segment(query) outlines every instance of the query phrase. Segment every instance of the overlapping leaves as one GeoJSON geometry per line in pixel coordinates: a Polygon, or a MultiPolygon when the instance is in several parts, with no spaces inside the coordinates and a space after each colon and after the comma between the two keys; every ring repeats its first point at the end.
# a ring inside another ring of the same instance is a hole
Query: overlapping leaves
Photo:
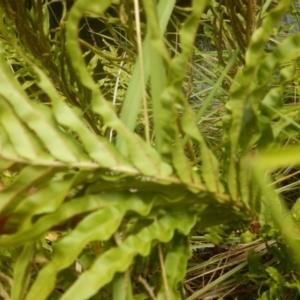
{"type": "MultiPolygon", "coordinates": [[[[186,236],[190,233],[197,220],[203,227],[239,219],[243,220],[260,211],[260,194],[258,188],[253,188],[253,177],[247,159],[237,160],[239,153],[248,154],[250,148],[263,134],[261,128],[270,129],[272,111],[280,106],[278,95],[270,92],[259,102],[257,96],[267,84],[275,68],[287,60],[281,55],[286,46],[291,59],[297,57],[298,42],[296,37],[289,39],[268,57],[260,57],[271,30],[286,7],[282,2],[266,20],[262,30],[257,32],[247,53],[245,69],[239,74],[228,105],[227,135],[230,141],[228,152],[228,168],[222,176],[219,161],[207,144],[197,124],[196,118],[181,90],[201,15],[210,1],[193,1],[191,12],[180,29],[181,51],[174,58],[170,57],[163,38],[175,1],[160,1],[157,5],[151,1],[143,1],[146,12],[148,31],[143,47],[144,55],[143,70],[137,63],[133,73],[120,116],[105,98],[87,70],[78,39],[80,20],[87,15],[91,17],[102,17],[106,10],[114,5],[114,1],[77,0],[68,13],[65,36],[67,68],[74,78],[69,84],[78,98],[75,102],[81,104],[77,107],[71,106],[63,89],[53,81],[50,70],[45,69],[28,54],[11,38],[2,23],[3,36],[24,60],[35,78],[36,84],[50,102],[46,105],[27,94],[15,77],[3,51],[0,54],[0,170],[19,168],[16,181],[0,193],[0,231],[3,235],[0,239],[0,247],[20,247],[20,254],[15,264],[12,299],[47,299],[56,287],[57,278],[65,269],[70,268],[88,245],[96,241],[102,243],[101,254],[94,256],[90,265],[80,276],[76,275],[69,288],[65,290],[62,299],[87,299],[98,293],[105,286],[116,279],[115,275],[129,269],[138,255],[148,256],[157,243],[171,243],[162,265],[164,283],[158,291],[158,299],[180,299],[178,285],[183,279],[189,254],[189,247],[186,236]],[[153,106],[155,137],[154,147],[135,134],[134,129],[141,104],[143,89],[149,90],[140,84],[142,74],[150,88],[149,99],[153,106]],[[64,235],[54,244],[48,263],[42,264],[33,281],[30,276],[30,265],[45,234],[58,228],[64,235]],[[102,130],[101,126],[112,129],[117,135],[116,145],[100,134],[102,130]],[[199,146],[202,163],[199,168],[194,168],[191,163],[194,154],[193,145],[199,146]],[[267,120],[264,124],[260,114],[260,103],[263,105],[262,114],[267,120]],[[140,226],[137,230],[129,231],[133,223],[140,226]],[[252,125],[253,135],[249,135],[248,123],[252,125]],[[124,235],[120,241],[116,237],[119,231],[124,235]],[[260,59],[260,64],[254,66],[253,61],[260,59]],[[90,115],[95,120],[92,127],[90,121],[90,115]],[[254,82],[248,87],[249,78],[254,82]]],[[[277,91],[281,91],[295,75],[295,68],[291,66],[281,70],[282,82],[277,91]]]]}

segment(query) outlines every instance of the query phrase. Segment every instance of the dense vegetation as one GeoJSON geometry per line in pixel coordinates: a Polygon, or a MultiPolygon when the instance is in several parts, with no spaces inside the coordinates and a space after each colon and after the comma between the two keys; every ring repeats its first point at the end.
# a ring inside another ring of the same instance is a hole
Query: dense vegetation
{"type": "Polygon", "coordinates": [[[1,19],[0,34],[0,298],[16,300],[145,299],[298,299],[300,292],[300,204],[298,200],[300,151],[299,144],[299,77],[300,17],[293,0],[243,0],[209,1],[101,0],[0,0],[1,19]],[[295,24],[285,25],[281,18],[288,14],[294,16],[295,24]]]}

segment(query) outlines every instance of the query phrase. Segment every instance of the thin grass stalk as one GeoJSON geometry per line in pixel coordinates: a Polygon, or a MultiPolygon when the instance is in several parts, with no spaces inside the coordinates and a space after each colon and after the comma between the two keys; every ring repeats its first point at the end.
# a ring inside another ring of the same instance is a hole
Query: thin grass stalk
{"type": "Polygon", "coordinates": [[[165,290],[166,299],[169,300],[171,300],[171,297],[169,288],[166,274],[165,265],[164,261],[163,256],[161,245],[161,243],[158,243],[158,251],[160,264],[162,275],[163,282],[165,290]]]}
{"type": "MultiPolygon", "coordinates": [[[[116,104],[118,91],[120,76],[122,71],[123,63],[124,65],[124,61],[123,59],[120,63],[120,67],[119,68],[115,85],[114,90],[113,96],[113,100],[112,103],[114,107],[116,104]]],[[[110,129],[109,136],[109,141],[112,141],[113,135],[113,129],[110,129]]],[[[126,56],[126,52],[124,52],[122,56],[124,58],[126,56]]]]}
{"type": "Polygon", "coordinates": [[[139,64],[141,77],[142,99],[143,104],[144,124],[145,138],[147,143],[150,144],[150,139],[149,120],[148,112],[147,97],[146,88],[145,75],[143,63],[143,52],[141,36],[140,17],[139,9],[139,4],[138,0],[134,0],[134,8],[136,24],[137,46],[138,50],[139,64]]]}
{"type": "MultiPolygon", "coordinates": [[[[138,64],[136,64],[128,87],[121,111],[120,118],[123,123],[130,131],[134,131],[136,124],[137,117],[140,109],[142,97],[142,88],[141,79],[140,68],[138,64]]],[[[170,0],[168,1],[160,1],[157,6],[157,10],[160,30],[164,32],[166,28],[173,10],[176,0],[170,0]]],[[[150,56],[151,42],[149,34],[147,34],[143,44],[144,61],[143,62],[144,72],[145,70],[144,79],[147,83],[150,75],[150,56]]],[[[119,134],[117,137],[117,146],[121,153],[125,155],[128,153],[126,143],[122,137],[119,134]]]]}

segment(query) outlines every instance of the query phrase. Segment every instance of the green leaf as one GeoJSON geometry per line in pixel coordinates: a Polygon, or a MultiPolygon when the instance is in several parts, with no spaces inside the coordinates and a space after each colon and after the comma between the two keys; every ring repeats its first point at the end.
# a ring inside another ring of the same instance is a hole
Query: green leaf
{"type": "Polygon", "coordinates": [[[267,266],[266,271],[275,282],[283,286],[286,282],[284,278],[278,271],[278,270],[273,267],[268,267],[267,266]]]}
{"type": "MultiPolygon", "coordinates": [[[[103,13],[110,3],[110,0],[100,4],[94,0],[89,0],[87,1],[77,1],[73,6],[70,12],[67,28],[67,49],[72,61],[72,65],[81,82],[91,93],[91,102],[93,111],[101,116],[105,125],[114,129],[123,138],[126,143],[130,159],[134,166],[140,170],[144,174],[150,176],[154,176],[155,174],[170,175],[172,170],[168,164],[162,162],[160,157],[154,149],[147,145],[145,143],[141,138],[130,132],[117,116],[112,106],[106,101],[95,83],[94,83],[87,70],[78,43],[77,34],[80,17],[84,15],[85,10],[92,6],[97,8],[97,15],[101,10],[103,13]]],[[[121,150],[124,155],[125,153],[121,150]]],[[[130,105],[132,106],[132,101],[130,105]]]]}
{"type": "MultiPolygon", "coordinates": [[[[138,194],[124,193],[123,194],[117,193],[109,193],[105,194],[103,193],[100,195],[88,195],[81,198],[78,198],[68,202],[63,203],[61,207],[54,213],[41,216],[37,221],[32,224],[30,218],[25,226],[21,226],[18,232],[14,234],[3,236],[0,240],[0,245],[11,246],[17,246],[22,244],[27,241],[34,241],[40,238],[40,236],[44,234],[57,224],[61,224],[79,215],[97,210],[97,209],[110,208],[117,206],[123,205],[124,209],[129,209],[130,204],[134,204],[134,209],[143,215],[147,215],[152,207],[153,203],[153,196],[140,195],[147,204],[141,201],[140,200],[138,194]],[[128,203],[126,206],[122,204],[128,199],[128,203]]],[[[80,216],[78,220],[81,220],[80,216]]]]}
{"type": "Polygon", "coordinates": [[[267,158],[267,161],[272,163],[273,167],[275,167],[281,163],[280,155],[278,152],[272,157],[277,156],[278,160],[271,161],[271,157],[267,156],[261,156],[254,162],[254,166],[253,171],[255,180],[257,184],[261,189],[264,196],[264,200],[262,203],[262,215],[266,211],[271,217],[273,221],[276,226],[280,231],[283,238],[290,249],[291,252],[290,261],[294,266],[295,270],[300,270],[300,235],[299,230],[295,222],[292,217],[288,212],[286,206],[274,190],[272,186],[269,185],[267,180],[264,177],[265,171],[266,173],[268,163],[263,162],[263,157],[267,158]]]}
{"type": "MultiPolygon", "coordinates": [[[[281,54],[285,51],[284,45],[279,45],[270,56],[266,57],[264,53],[264,48],[276,24],[287,10],[288,6],[293,1],[281,1],[266,17],[263,22],[261,27],[255,31],[253,35],[245,56],[246,64],[244,70],[240,70],[235,77],[235,82],[231,89],[230,99],[226,105],[228,113],[224,124],[227,132],[224,138],[229,138],[230,144],[227,148],[227,154],[231,157],[227,166],[227,174],[228,188],[233,199],[239,199],[240,195],[238,187],[238,153],[241,151],[248,152],[261,135],[261,127],[259,119],[260,115],[260,107],[264,88],[270,79],[276,67],[282,61],[283,57],[281,54]]],[[[288,51],[294,52],[296,42],[287,42],[286,46],[289,45],[288,51]]]]}
{"type": "Polygon", "coordinates": [[[250,249],[250,250],[248,253],[248,259],[247,257],[249,271],[250,275],[249,273],[250,276],[253,275],[261,276],[262,274],[263,266],[257,253],[254,249],[250,249]]]}
{"type": "Polygon", "coordinates": [[[241,242],[244,243],[249,243],[253,242],[256,237],[256,235],[252,233],[248,230],[244,232],[243,232],[240,237],[241,238],[241,242]]]}
{"type": "MultiPolygon", "coordinates": [[[[32,142],[33,138],[30,136],[32,135],[28,130],[25,125],[21,123],[19,119],[18,119],[3,98],[1,99],[0,106],[0,121],[4,130],[3,129],[2,134],[6,133],[18,156],[30,160],[35,160],[38,155],[37,153],[41,154],[41,149],[40,145],[36,143],[34,145],[32,142]]],[[[3,149],[7,145],[2,144],[3,149]]]]}
{"type": "Polygon", "coordinates": [[[28,286],[29,286],[31,274],[30,273],[31,265],[34,253],[34,244],[32,244],[28,243],[28,244],[24,246],[14,266],[14,282],[12,290],[12,300],[17,300],[24,299],[25,294],[26,296],[28,286]]]}
{"type": "Polygon", "coordinates": [[[15,208],[23,199],[23,198],[28,192],[30,188],[42,181],[45,180],[51,176],[53,176],[54,172],[52,168],[36,167],[25,167],[20,173],[17,178],[12,185],[11,185],[6,189],[0,193],[0,216],[4,216],[13,212],[15,208]]]}
{"type": "MultiPolygon", "coordinates": [[[[59,124],[71,130],[77,134],[90,157],[94,160],[102,167],[114,169],[130,168],[131,165],[120,155],[112,144],[107,139],[95,135],[87,128],[85,124],[64,101],[64,100],[53,86],[47,76],[37,68],[34,69],[40,78],[39,85],[48,95],[52,102],[54,116],[59,124]]],[[[79,160],[86,161],[91,161],[85,156],[81,155],[79,160]]],[[[131,172],[135,172],[134,168],[131,172]]]]}
{"type": "Polygon", "coordinates": [[[55,180],[51,181],[47,187],[43,187],[27,197],[24,198],[20,204],[21,205],[16,206],[13,212],[10,216],[5,228],[9,232],[15,232],[17,227],[23,232],[29,228],[31,229],[32,225],[33,217],[39,215],[52,213],[58,210],[67,196],[79,174],[78,173],[73,176],[72,175],[66,176],[61,180],[55,180]]]}
{"type": "Polygon", "coordinates": [[[27,96],[13,76],[3,56],[3,51],[0,54],[0,81],[2,85],[0,92],[0,94],[11,107],[17,117],[33,131],[36,133],[39,138],[46,146],[51,154],[56,158],[64,162],[75,162],[77,159],[73,152],[69,147],[70,146],[67,142],[66,137],[51,117],[46,119],[44,118],[48,115],[44,113],[46,109],[42,112],[36,106],[29,102],[27,96]]]}
{"type": "Polygon", "coordinates": [[[196,221],[194,217],[190,215],[182,215],[180,222],[175,218],[170,215],[168,215],[155,222],[154,222],[149,226],[141,230],[138,234],[129,236],[119,247],[113,248],[107,251],[96,260],[90,269],[85,271],[82,275],[68,291],[64,295],[61,299],[73,299],[75,300],[86,299],[94,294],[103,286],[110,281],[116,272],[124,272],[129,266],[134,258],[138,254],[144,256],[148,255],[151,249],[151,245],[154,240],[164,242],[168,242],[173,236],[175,228],[182,231],[185,234],[187,234],[196,221]],[[89,288],[88,290],[84,289],[88,282],[89,288]],[[101,274],[97,271],[101,269],[101,274]]]}
{"type": "MultiPolygon", "coordinates": [[[[123,104],[120,118],[122,122],[130,132],[134,131],[138,114],[141,106],[142,96],[142,92],[145,87],[142,86],[141,81],[140,66],[138,61],[134,68],[132,75],[126,94],[123,104]]],[[[159,29],[162,34],[165,31],[175,4],[175,0],[171,0],[167,1],[160,1],[157,5],[156,12],[157,10],[157,19],[159,23],[159,29]]],[[[151,69],[153,66],[152,62],[150,61],[151,57],[151,34],[153,41],[153,37],[154,29],[158,27],[151,25],[152,32],[148,33],[144,41],[143,46],[143,63],[144,75],[145,83],[147,83],[150,75],[151,69]]],[[[130,153],[130,151],[128,148],[128,141],[127,143],[124,136],[118,135],[117,138],[117,146],[123,154],[130,153]]],[[[160,111],[156,110],[156,114],[160,111]]]]}
{"type": "Polygon", "coordinates": [[[57,273],[71,264],[89,242],[96,240],[104,241],[110,238],[119,226],[125,214],[129,210],[134,210],[140,214],[148,214],[152,206],[151,202],[145,203],[135,194],[131,195],[129,194],[125,202],[123,197],[116,194],[116,198],[113,202],[114,205],[108,206],[91,213],[82,220],[70,234],[61,239],[55,246],[53,250],[53,257],[50,263],[45,266],[40,272],[36,280],[28,294],[26,300],[35,299],[38,295],[39,299],[46,299],[53,288],[55,284],[55,278],[57,273]],[[46,280],[49,283],[46,285],[40,284],[46,280]]]}
{"type": "Polygon", "coordinates": [[[294,219],[298,221],[300,220],[300,199],[299,197],[293,205],[291,212],[294,219]]]}
{"type": "Polygon", "coordinates": [[[167,292],[165,290],[165,286],[163,285],[157,297],[158,300],[167,299],[181,299],[181,297],[179,289],[179,285],[183,280],[185,276],[186,272],[187,262],[191,255],[189,243],[188,239],[184,236],[177,233],[175,233],[174,237],[171,243],[171,247],[170,251],[168,251],[166,255],[164,268],[165,268],[167,283],[169,291],[167,292]],[[168,297],[165,296],[168,292],[168,297]]]}

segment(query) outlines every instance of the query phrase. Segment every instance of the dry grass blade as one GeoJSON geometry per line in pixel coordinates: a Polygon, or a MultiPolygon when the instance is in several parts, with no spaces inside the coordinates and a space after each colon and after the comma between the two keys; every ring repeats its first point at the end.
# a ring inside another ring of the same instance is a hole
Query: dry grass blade
{"type": "MultiPolygon", "coordinates": [[[[201,299],[214,299],[221,295],[230,295],[238,293],[236,289],[243,283],[237,281],[234,277],[236,273],[241,272],[247,273],[247,264],[248,254],[250,250],[254,251],[260,256],[267,254],[267,248],[275,244],[275,241],[264,242],[260,239],[248,244],[233,244],[223,248],[221,254],[214,255],[205,261],[188,269],[185,283],[189,285],[190,291],[193,291],[192,295],[187,298],[191,300],[196,299],[201,296],[201,299]]],[[[192,255],[196,258],[199,254],[199,259],[201,259],[201,252],[197,252],[192,255]]]]}

